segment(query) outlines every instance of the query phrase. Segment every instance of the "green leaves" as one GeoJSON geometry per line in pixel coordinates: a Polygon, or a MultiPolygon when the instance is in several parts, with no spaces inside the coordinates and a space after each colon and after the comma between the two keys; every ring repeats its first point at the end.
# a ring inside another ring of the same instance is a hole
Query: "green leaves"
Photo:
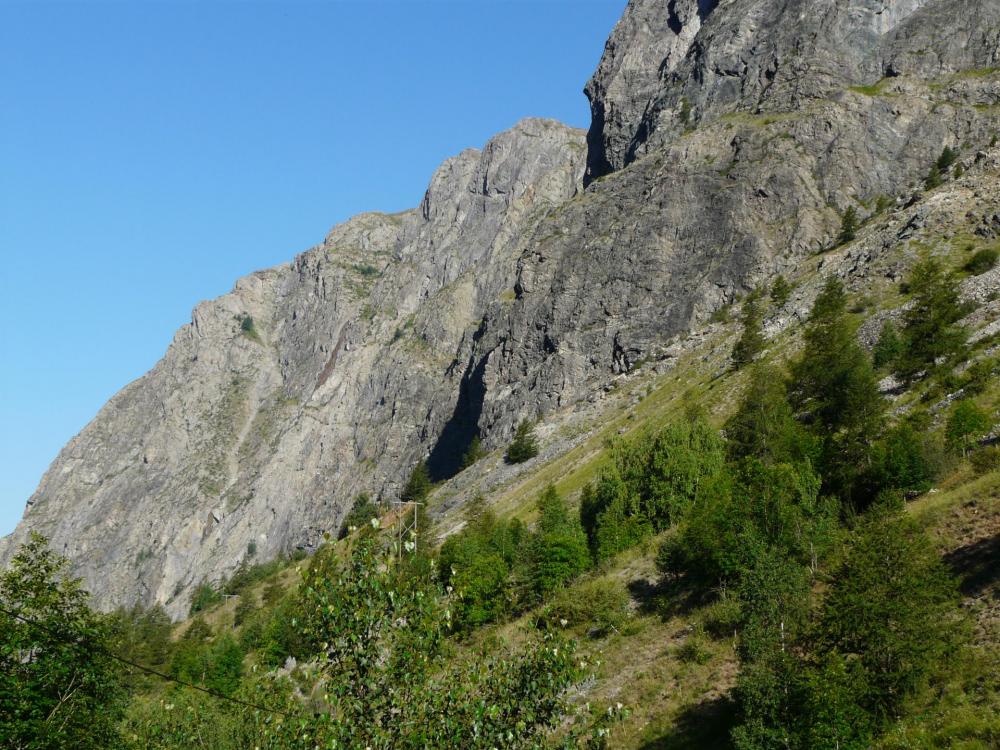
{"type": "Polygon", "coordinates": [[[68,576],[68,561],[49,550],[45,538],[33,532],[0,577],[0,678],[0,735],[9,746],[28,749],[73,748],[102,748],[115,745],[116,724],[123,705],[122,675],[118,664],[106,653],[113,637],[108,619],[92,612],[79,580],[68,576]]]}

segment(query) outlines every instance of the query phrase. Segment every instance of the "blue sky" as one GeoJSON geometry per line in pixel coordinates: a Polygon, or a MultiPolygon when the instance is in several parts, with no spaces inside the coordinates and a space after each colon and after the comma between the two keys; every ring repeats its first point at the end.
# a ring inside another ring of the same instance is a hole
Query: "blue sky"
{"type": "Polygon", "coordinates": [[[15,2],[0,0],[0,315],[4,335],[0,387],[0,535],[12,530],[49,462],[116,391],[154,365],[198,301],[227,292],[240,275],[282,262],[319,241],[332,225],[362,210],[398,210],[418,204],[433,168],[447,156],[476,145],[525,116],[547,116],[586,128],[590,115],[582,89],[626,0],[441,0],[309,2],[15,2]]]}

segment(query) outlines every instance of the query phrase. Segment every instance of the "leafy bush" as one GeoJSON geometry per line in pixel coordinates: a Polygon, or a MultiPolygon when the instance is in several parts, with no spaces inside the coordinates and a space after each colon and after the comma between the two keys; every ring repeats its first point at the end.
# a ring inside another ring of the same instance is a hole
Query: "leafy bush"
{"type": "Polygon", "coordinates": [[[972,401],[968,399],[964,399],[957,402],[952,410],[947,423],[945,433],[948,446],[954,451],[963,455],[968,455],[969,451],[975,443],[992,425],[992,421],[989,415],[972,401]]]}
{"type": "Polygon", "coordinates": [[[585,571],[590,565],[591,560],[586,535],[578,517],[571,514],[553,486],[549,485],[538,500],[539,518],[536,530],[529,541],[528,552],[528,576],[534,594],[540,598],[555,590],[585,571]]]}
{"type": "Polygon", "coordinates": [[[339,538],[345,538],[353,527],[356,529],[367,527],[372,520],[378,518],[380,514],[378,506],[372,501],[368,493],[362,492],[355,499],[351,509],[343,521],[339,534],[339,538]]]}
{"type": "Polygon", "coordinates": [[[725,446],[719,433],[701,421],[675,423],[633,439],[615,441],[610,448],[612,464],[592,486],[585,488],[581,501],[580,517],[595,559],[604,560],[631,546],[682,517],[694,501],[701,487],[722,471],[725,458],[725,446]]]}
{"type": "Polygon", "coordinates": [[[704,630],[699,626],[695,626],[687,634],[681,644],[677,647],[676,654],[677,658],[683,662],[700,664],[701,665],[707,664],[711,657],[711,652],[707,646],[704,630]]]}
{"type": "Polygon", "coordinates": [[[439,559],[440,578],[444,585],[452,587],[456,596],[454,620],[456,629],[467,630],[485,623],[497,621],[508,614],[515,606],[515,587],[511,577],[512,572],[522,559],[524,542],[528,533],[519,520],[501,521],[486,508],[482,498],[478,498],[471,504],[468,523],[462,531],[449,537],[442,546],[439,559]]]}
{"type": "Polygon", "coordinates": [[[107,654],[114,638],[110,620],[89,610],[88,597],[79,580],[68,576],[69,562],[49,550],[46,539],[33,531],[0,575],[0,733],[5,747],[39,750],[70,748],[85,750],[119,746],[117,723],[123,708],[123,678],[119,664],[107,654]]]}
{"type": "Polygon", "coordinates": [[[973,452],[969,457],[970,461],[976,474],[981,475],[1000,469],[1000,446],[992,445],[973,452]]]}
{"type": "Polygon", "coordinates": [[[1000,257],[1000,251],[996,248],[985,248],[976,252],[969,261],[965,264],[964,269],[972,275],[980,275],[995,268],[1000,257]]]}
{"type": "Polygon", "coordinates": [[[620,629],[630,616],[629,595],[620,581],[606,580],[591,580],[573,586],[560,589],[543,609],[539,616],[539,623],[549,628],[566,627],[572,629],[581,629],[593,636],[599,637],[620,629]]]}
{"type": "Polygon", "coordinates": [[[919,433],[910,424],[904,423],[893,428],[875,447],[873,454],[873,485],[869,491],[873,496],[890,488],[907,492],[922,492],[928,490],[941,471],[940,450],[933,436],[924,431],[919,433]]]}
{"type": "Polygon", "coordinates": [[[539,451],[534,431],[534,422],[524,419],[517,427],[514,438],[508,447],[505,457],[508,463],[516,464],[525,462],[537,456],[539,451]]]}
{"type": "Polygon", "coordinates": [[[746,459],[728,476],[721,476],[707,483],[678,532],[666,539],[656,560],[662,572],[672,575],[686,574],[711,585],[737,581],[750,564],[752,552],[762,546],[778,550],[784,556],[802,565],[811,564],[828,550],[835,539],[836,509],[830,499],[819,497],[819,478],[806,464],[798,467],[788,464],[766,465],[755,459],[746,459]]]}

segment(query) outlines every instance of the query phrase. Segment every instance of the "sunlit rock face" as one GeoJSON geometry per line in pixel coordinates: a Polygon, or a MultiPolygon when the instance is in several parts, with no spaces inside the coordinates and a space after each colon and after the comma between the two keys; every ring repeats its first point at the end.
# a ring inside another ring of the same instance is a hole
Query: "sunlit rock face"
{"type": "Polygon", "coordinates": [[[573,407],[643,359],[656,356],[738,294],[811,258],[835,236],[841,211],[851,202],[909,195],[945,144],[976,150],[1000,131],[1000,82],[987,70],[1000,65],[1000,0],[891,0],[843,3],[839,0],[635,0],[629,3],[586,90],[595,116],[588,134],[547,120],[529,120],[441,164],[418,207],[395,215],[365,213],[333,229],[323,242],[283,266],[249,275],[221,298],[200,304],[155,368],[117,394],[51,464],[14,535],[0,543],[2,559],[34,528],[69,556],[102,607],[163,602],[174,616],[185,614],[194,585],[230,574],[254,547],[257,561],[318,544],[324,532],[336,530],[360,490],[393,499],[415,462],[425,458],[437,479],[454,473],[471,438],[478,434],[488,449],[504,445],[519,420],[573,407]]]}

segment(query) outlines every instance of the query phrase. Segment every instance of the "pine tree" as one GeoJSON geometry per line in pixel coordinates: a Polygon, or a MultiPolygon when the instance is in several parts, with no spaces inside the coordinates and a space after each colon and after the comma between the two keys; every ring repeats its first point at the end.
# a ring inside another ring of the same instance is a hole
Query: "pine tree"
{"type": "Polygon", "coordinates": [[[810,454],[809,438],[797,421],[787,399],[786,387],[782,373],[773,366],[758,364],[752,369],[747,389],[737,410],[725,425],[725,433],[731,459],[754,458],[769,464],[800,461],[810,454]]]}
{"type": "Polygon", "coordinates": [[[462,463],[462,469],[468,468],[484,457],[486,453],[483,449],[480,437],[476,434],[470,442],[469,446],[463,456],[462,463]]]}
{"type": "Polygon", "coordinates": [[[534,422],[524,419],[518,426],[513,440],[508,447],[506,454],[506,460],[512,464],[523,463],[538,455],[538,446],[534,431],[534,422]]]}
{"type": "Polygon", "coordinates": [[[904,344],[895,326],[891,320],[886,320],[882,327],[879,338],[873,350],[873,366],[879,370],[891,366],[903,352],[904,344]]]}
{"type": "Polygon", "coordinates": [[[958,322],[970,312],[969,306],[961,301],[959,285],[954,275],[945,271],[936,258],[928,258],[915,265],[908,282],[908,287],[913,296],[912,303],[904,314],[903,325],[904,350],[896,361],[896,374],[905,379],[912,379],[920,373],[932,371],[939,360],[950,361],[960,358],[965,351],[968,333],[958,322]]]}
{"type": "Polygon", "coordinates": [[[421,461],[413,469],[401,494],[401,499],[406,502],[422,502],[428,495],[432,487],[427,466],[426,461],[421,461]]]}
{"type": "Polygon", "coordinates": [[[753,362],[765,348],[765,340],[762,329],[763,319],[763,312],[761,308],[759,293],[755,292],[749,295],[743,307],[743,331],[732,352],[732,359],[734,368],[739,369],[753,362]]]}
{"type": "Polygon", "coordinates": [[[805,345],[800,358],[791,365],[792,375],[789,390],[791,404],[809,414],[809,429],[822,442],[820,466],[826,490],[846,501],[850,500],[858,474],[870,468],[873,446],[881,431],[885,406],[869,359],[857,340],[846,310],[846,293],[840,281],[831,277],[814,303],[804,335],[805,345]]]}
{"type": "Polygon", "coordinates": [[[838,237],[838,244],[845,244],[852,241],[856,238],[856,234],[859,224],[857,212],[854,206],[850,204],[843,215],[840,231],[838,237]]]}
{"type": "Polygon", "coordinates": [[[770,291],[770,296],[774,305],[779,308],[783,307],[789,300],[792,288],[783,275],[779,275],[772,284],[770,291]]]}

